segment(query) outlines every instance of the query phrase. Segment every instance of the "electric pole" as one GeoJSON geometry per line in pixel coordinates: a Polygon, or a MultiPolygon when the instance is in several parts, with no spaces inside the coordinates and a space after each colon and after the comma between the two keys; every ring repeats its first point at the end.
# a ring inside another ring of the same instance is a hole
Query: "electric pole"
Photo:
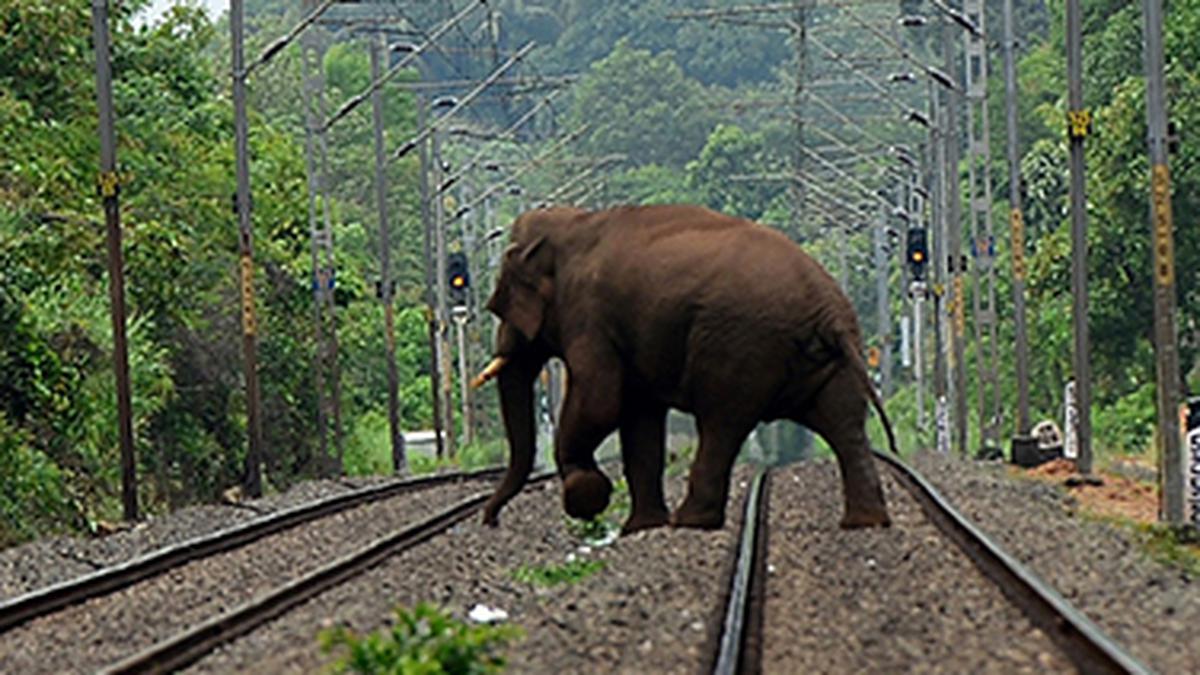
{"type": "MultiPolygon", "coordinates": [[[[957,90],[946,89],[945,122],[946,136],[943,144],[946,178],[944,189],[946,228],[945,252],[949,283],[945,289],[949,329],[949,348],[948,368],[951,378],[951,391],[953,398],[953,440],[955,451],[965,455],[967,444],[966,374],[964,352],[965,314],[964,271],[964,258],[962,254],[961,199],[959,192],[958,169],[960,155],[958,125],[957,90]]],[[[953,44],[958,28],[948,20],[943,18],[942,48],[945,71],[957,82],[953,44]]]]}
{"type": "Polygon", "coordinates": [[[248,125],[246,109],[246,75],[244,67],[244,0],[230,0],[230,26],[232,42],[232,86],[235,122],[235,145],[237,186],[235,200],[238,219],[241,293],[242,339],[245,376],[248,444],[242,488],[249,497],[258,497],[262,495],[261,466],[263,447],[256,341],[257,328],[253,284],[254,279],[248,146],[248,125]]]}
{"type": "MultiPolygon", "coordinates": [[[[439,366],[441,381],[442,418],[446,432],[446,450],[448,458],[456,456],[457,440],[455,432],[453,402],[452,351],[448,336],[450,320],[446,276],[446,259],[447,253],[444,197],[439,191],[433,198],[433,216],[437,302],[439,366]]],[[[436,127],[431,136],[435,184],[440,186],[444,179],[444,173],[441,143],[442,130],[436,127]]]]}
{"type": "MultiPolygon", "coordinates": [[[[390,443],[394,473],[400,475],[407,471],[406,449],[399,418],[398,376],[395,359],[394,308],[394,291],[390,267],[390,231],[387,207],[386,152],[384,140],[383,88],[378,86],[372,93],[372,108],[374,129],[375,183],[379,226],[380,278],[379,298],[383,305],[385,337],[385,353],[388,383],[388,415],[390,443]]],[[[371,50],[372,81],[379,81],[382,72],[381,60],[387,55],[386,35],[380,32],[375,38],[371,50]]]]}
{"type": "MultiPolygon", "coordinates": [[[[308,32],[303,39],[301,64],[306,125],[305,134],[305,156],[308,185],[308,215],[310,229],[315,350],[314,361],[314,377],[317,394],[317,414],[319,446],[323,464],[328,463],[333,469],[325,472],[341,475],[343,454],[336,312],[334,300],[335,273],[332,230],[327,187],[327,138],[322,128],[325,116],[323,60],[325,50],[321,36],[308,32]],[[333,416],[335,456],[331,463],[328,458],[328,418],[331,411],[333,416]],[[319,148],[320,154],[319,163],[315,155],[319,148]]],[[[312,12],[316,0],[306,0],[305,13],[312,12]]]]}
{"type": "Polygon", "coordinates": [[[116,169],[116,146],[114,124],[110,38],[108,18],[108,0],[92,0],[93,36],[96,61],[97,95],[100,150],[100,168],[98,186],[105,214],[111,320],[113,331],[113,363],[116,385],[122,480],[123,517],[127,522],[139,519],[135,453],[134,449],[124,290],[122,240],[119,206],[119,176],[116,169]]]}
{"type": "MultiPolygon", "coordinates": [[[[891,394],[891,349],[892,337],[891,310],[888,292],[889,284],[889,261],[891,257],[886,253],[888,213],[887,206],[880,204],[878,225],[875,229],[874,265],[876,269],[876,287],[878,322],[878,328],[880,339],[880,394],[885,399],[891,394]]],[[[902,188],[899,188],[898,198],[902,198],[902,188]]]]}
{"type": "Polygon", "coordinates": [[[1085,165],[1084,142],[1091,128],[1091,113],[1083,107],[1081,9],[1079,0],[1067,0],[1066,23],[1066,40],[1069,96],[1068,129],[1070,140],[1070,187],[1072,238],[1072,272],[1075,390],[1077,461],[1078,471],[1085,476],[1090,475],[1092,470],[1090,411],[1091,395],[1090,352],[1088,328],[1087,249],[1086,231],[1087,223],[1085,185],[1085,165]]]}
{"type": "Polygon", "coordinates": [[[949,341],[948,323],[944,312],[946,288],[948,280],[947,253],[946,185],[947,181],[945,146],[947,137],[945,116],[939,97],[939,89],[930,82],[929,95],[932,127],[930,133],[929,152],[932,160],[928,164],[932,173],[929,181],[932,191],[930,203],[932,240],[932,272],[934,279],[932,286],[932,321],[934,348],[933,379],[934,397],[934,419],[936,435],[936,448],[939,453],[948,454],[950,441],[947,404],[948,382],[947,356],[949,341]]]}
{"type": "MultiPolygon", "coordinates": [[[[925,427],[925,376],[924,367],[925,351],[923,305],[927,295],[927,284],[924,279],[919,280],[913,279],[910,284],[909,291],[912,301],[912,318],[913,328],[912,351],[913,357],[912,366],[915,377],[916,399],[916,423],[918,430],[923,431],[925,427]]],[[[909,209],[915,226],[929,232],[924,213],[924,201],[920,190],[921,172],[914,164],[911,179],[909,209]]]]}
{"type": "MultiPolygon", "coordinates": [[[[803,170],[804,156],[802,149],[804,142],[804,111],[807,39],[807,12],[804,4],[798,4],[795,11],[791,28],[796,63],[795,70],[795,79],[792,95],[792,118],[795,148],[792,153],[793,173],[798,176],[803,170]]],[[[796,235],[803,237],[809,233],[802,232],[801,223],[805,210],[806,189],[802,181],[788,181],[792,195],[793,211],[794,215],[793,226],[796,235]]]]}
{"type": "MultiPolygon", "coordinates": [[[[1146,101],[1151,178],[1150,218],[1153,230],[1154,268],[1155,339],[1157,372],[1160,503],[1160,519],[1177,526],[1185,522],[1185,463],[1181,450],[1178,417],[1179,369],[1174,316],[1176,306],[1173,251],[1173,221],[1169,167],[1169,144],[1164,81],[1163,28],[1162,0],[1143,0],[1145,63],[1147,88],[1146,101]]],[[[1193,503],[1193,509],[1200,509],[1200,504],[1193,503]]]]}
{"type": "Polygon", "coordinates": [[[1015,450],[1017,445],[1030,444],[1029,379],[1029,361],[1026,319],[1025,294],[1026,260],[1022,184],[1020,161],[1015,54],[1016,44],[1013,0],[1004,0],[1004,36],[1003,43],[1006,101],[1007,148],[1009,175],[1009,183],[1012,284],[1014,307],[1015,358],[1018,397],[1017,406],[1016,432],[1012,441],[1015,450]]]}
{"type": "Polygon", "coordinates": [[[984,4],[982,0],[963,0],[963,12],[975,22],[976,30],[963,31],[964,47],[963,58],[965,90],[968,173],[970,192],[968,204],[973,258],[973,307],[977,381],[977,395],[980,443],[977,457],[986,458],[1000,453],[998,436],[1001,410],[999,389],[996,302],[990,142],[990,118],[987,101],[987,84],[989,73],[984,4]]]}
{"type": "MultiPolygon", "coordinates": [[[[319,155],[319,179],[318,184],[322,208],[322,233],[318,241],[323,257],[321,280],[324,288],[323,295],[326,313],[329,317],[328,350],[331,380],[330,403],[334,419],[335,470],[338,475],[342,474],[344,466],[343,424],[341,410],[341,389],[337,311],[335,299],[336,277],[336,264],[329,189],[328,146],[328,130],[322,127],[317,136],[319,155]]],[[[324,95],[323,57],[318,62],[321,66],[316,97],[318,119],[323,123],[327,116],[324,95]]],[[[324,53],[323,45],[320,54],[324,53]]]]}
{"type": "Polygon", "coordinates": [[[441,458],[446,456],[445,438],[448,434],[444,433],[441,387],[440,340],[440,323],[437,296],[437,267],[435,261],[434,222],[430,207],[429,188],[430,157],[428,140],[424,138],[427,110],[427,99],[419,93],[417,99],[418,136],[422,137],[419,146],[419,188],[423,228],[423,248],[426,290],[425,294],[427,319],[429,332],[431,397],[436,445],[436,457],[441,458]]]}

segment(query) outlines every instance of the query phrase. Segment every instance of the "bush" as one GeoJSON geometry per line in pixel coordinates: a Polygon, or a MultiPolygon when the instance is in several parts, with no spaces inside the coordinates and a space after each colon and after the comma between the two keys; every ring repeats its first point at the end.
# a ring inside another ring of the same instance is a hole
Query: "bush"
{"type": "Polygon", "coordinates": [[[345,440],[344,469],[348,476],[383,475],[391,473],[392,463],[390,440],[390,432],[386,413],[375,410],[369,410],[354,420],[351,432],[345,440]]]}
{"type": "Polygon", "coordinates": [[[498,653],[510,642],[520,637],[520,629],[513,626],[470,625],[454,619],[445,612],[423,602],[410,611],[400,607],[395,610],[396,622],[390,629],[361,637],[344,627],[323,631],[320,636],[322,649],[328,653],[345,647],[349,653],[335,664],[335,671],[368,674],[385,673],[475,675],[501,672],[506,660],[498,653]]]}
{"type": "Polygon", "coordinates": [[[1156,426],[1156,386],[1154,382],[1147,382],[1131,393],[1117,399],[1111,404],[1101,408],[1093,406],[1092,422],[1094,443],[1098,449],[1108,454],[1142,454],[1150,447],[1156,426]]]}
{"type": "Polygon", "coordinates": [[[25,437],[0,414],[0,516],[0,547],[6,547],[32,538],[43,532],[60,530],[76,519],[64,486],[62,474],[58,467],[41,452],[29,446],[25,437]]]}

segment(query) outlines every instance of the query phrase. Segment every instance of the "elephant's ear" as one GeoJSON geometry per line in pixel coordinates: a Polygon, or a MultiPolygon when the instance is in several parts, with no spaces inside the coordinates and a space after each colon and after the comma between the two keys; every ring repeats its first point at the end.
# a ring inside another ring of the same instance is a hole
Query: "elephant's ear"
{"type": "Polygon", "coordinates": [[[524,247],[514,245],[506,252],[501,274],[493,294],[487,305],[488,309],[505,321],[511,324],[528,340],[533,340],[541,329],[547,304],[553,296],[552,268],[549,262],[541,259],[549,256],[539,254],[544,248],[544,238],[540,237],[524,247]]]}

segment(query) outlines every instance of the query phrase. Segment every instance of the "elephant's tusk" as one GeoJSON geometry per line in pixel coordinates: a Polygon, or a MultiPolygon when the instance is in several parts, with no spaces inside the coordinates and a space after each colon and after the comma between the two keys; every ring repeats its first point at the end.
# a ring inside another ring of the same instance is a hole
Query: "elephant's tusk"
{"type": "Polygon", "coordinates": [[[471,382],[471,386],[476,389],[482,386],[492,379],[496,377],[505,366],[508,361],[507,357],[501,356],[496,356],[471,382]]]}

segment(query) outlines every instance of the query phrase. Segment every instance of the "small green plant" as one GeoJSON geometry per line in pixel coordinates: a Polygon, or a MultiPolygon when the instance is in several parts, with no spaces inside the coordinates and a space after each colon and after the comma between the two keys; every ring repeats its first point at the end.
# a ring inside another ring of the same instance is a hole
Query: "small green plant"
{"type": "Polygon", "coordinates": [[[443,611],[427,603],[420,603],[410,611],[399,607],[395,610],[396,622],[391,629],[363,636],[358,635],[343,626],[321,632],[320,641],[324,652],[329,653],[344,648],[349,652],[333,665],[337,673],[428,675],[481,675],[500,672],[506,663],[501,651],[506,645],[521,636],[521,630],[514,626],[470,625],[454,619],[443,611]]]}
{"type": "Polygon", "coordinates": [[[488,440],[478,440],[471,444],[461,447],[458,452],[457,460],[463,470],[472,470],[504,465],[507,463],[507,440],[502,437],[488,440]]]}
{"type": "Polygon", "coordinates": [[[417,476],[436,473],[443,469],[447,469],[458,470],[458,464],[452,458],[439,458],[435,456],[415,453],[408,455],[408,465],[409,471],[412,475],[417,476]]]}
{"type": "Polygon", "coordinates": [[[604,561],[573,559],[562,565],[552,565],[536,567],[522,565],[513,571],[513,578],[522,582],[540,586],[552,586],[567,583],[575,583],[604,569],[605,565],[604,561]]]}
{"type": "Polygon", "coordinates": [[[629,515],[631,508],[631,498],[626,481],[622,478],[615,481],[609,505],[604,512],[590,520],[584,521],[564,516],[568,533],[587,544],[596,544],[600,542],[610,542],[615,533],[620,529],[620,525],[629,515]]]}
{"type": "Polygon", "coordinates": [[[668,477],[677,477],[682,475],[689,470],[691,464],[694,459],[696,448],[695,444],[689,443],[681,447],[677,450],[669,453],[665,472],[668,477]]]}
{"type": "Polygon", "coordinates": [[[566,525],[569,534],[575,538],[587,542],[604,541],[617,526],[602,515],[589,520],[582,520],[565,517],[566,525]]]}
{"type": "Polygon", "coordinates": [[[1144,549],[1154,559],[1171,566],[1185,571],[1194,578],[1200,578],[1200,551],[1192,539],[1195,535],[1185,531],[1178,531],[1167,525],[1159,524],[1137,524],[1132,526],[1139,538],[1144,549]]]}

